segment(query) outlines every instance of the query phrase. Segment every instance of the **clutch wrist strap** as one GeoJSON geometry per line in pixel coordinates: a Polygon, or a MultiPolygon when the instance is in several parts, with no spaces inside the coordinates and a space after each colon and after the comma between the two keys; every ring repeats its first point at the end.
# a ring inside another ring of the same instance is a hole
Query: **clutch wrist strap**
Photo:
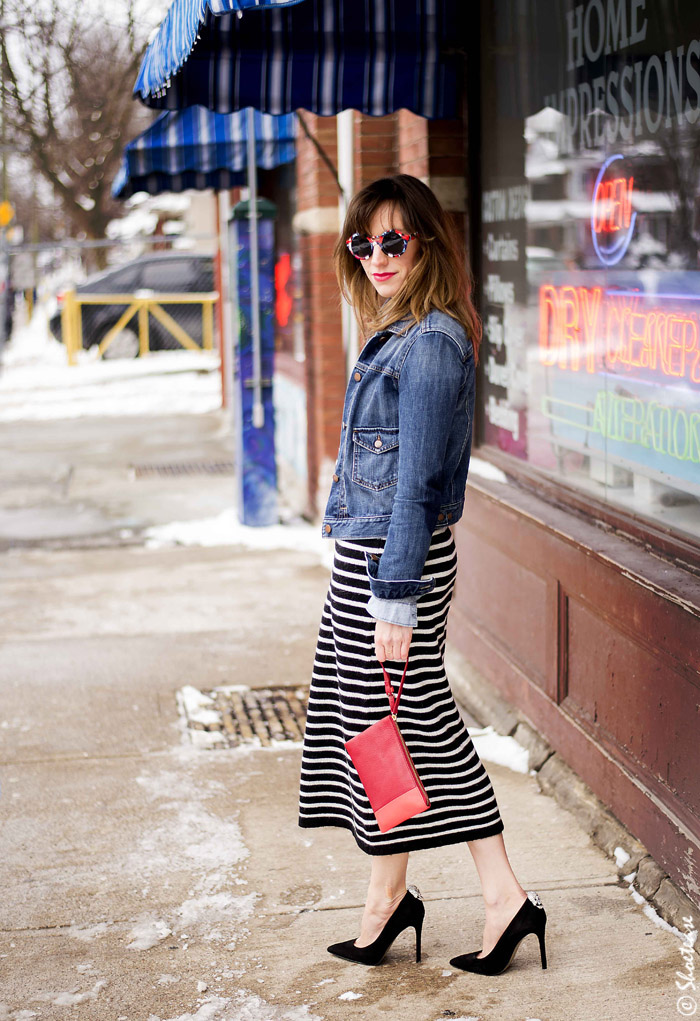
{"type": "Polygon", "coordinates": [[[407,656],[403,673],[396,698],[394,695],[392,684],[383,662],[381,663],[384,679],[385,688],[389,701],[391,716],[395,720],[398,712],[398,708],[406,676],[408,665],[408,656],[407,656]]]}

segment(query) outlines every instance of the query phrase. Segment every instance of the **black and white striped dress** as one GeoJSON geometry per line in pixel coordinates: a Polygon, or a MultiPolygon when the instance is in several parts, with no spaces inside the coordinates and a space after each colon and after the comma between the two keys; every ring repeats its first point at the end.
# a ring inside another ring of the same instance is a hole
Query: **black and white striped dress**
{"type": "MultiPolygon", "coordinates": [[[[331,583],[323,610],[311,684],[301,770],[299,822],[300,827],[339,826],[351,830],[359,847],[368,854],[393,854],[490,836],[504,829],[491,783],[454,702],[443,664],[446,622],[456,575],[456,552],[450,528],[434,533],[422,576],[436,578],[435,590],[418,599],[418,624],[411,642],[408,670],[399,710],[399,725],[431,804],[430,809],[381,834],[361,783],[343,744],[389,712],[382,671],[374,652],[375,619],[365,609],[370,595],[365,552],[383,551],[384,538],[336,540],[331,583]]],[[[404,665],[388,663],[387,667],[396,692],[404,665]]]]}

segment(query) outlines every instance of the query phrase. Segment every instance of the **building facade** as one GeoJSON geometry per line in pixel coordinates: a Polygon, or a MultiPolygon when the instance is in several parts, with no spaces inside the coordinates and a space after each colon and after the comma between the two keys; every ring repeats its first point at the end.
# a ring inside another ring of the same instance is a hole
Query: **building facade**
{"type": "Polygon", "coordinates": [[[533,723],[694,901],[700,902],[700,47],[700,11],[694,0],[527,0],[483,0],[470,57],[469,99],[472,251],[485,330],[479,400],[477,455],[502,471],[504,481],[474,478],[466,526],[459,530],[462,576],[453,634],[465,653],[533,723]]]}
{"type": "MultiPolygon", "coordinates": [[[[696,904],[700,904],[700,154],[700,10],[694,0],[483,0],[471,7],[465,37],[454,42],[466,53],[462,119],[428,122],[404,111],[378,119],[354,114],[354,189],[385,173],[409,172],[424,179],[464,226],[484,325],[473,451],[465,515],[455,530],[461,566],[451,619],[451,639],[497,690],[524,714],[696,904]]],[[[300,236],[307,413],[307,512],[322,511],[336,453],[348,360],[331,254],[338,228],[339,186],[313,143],[301,136],[298,149],[296,228],[300,236]]],[[[333,166],[338,161],[336,119],[307,116],[308,125],[333,166]]]]}

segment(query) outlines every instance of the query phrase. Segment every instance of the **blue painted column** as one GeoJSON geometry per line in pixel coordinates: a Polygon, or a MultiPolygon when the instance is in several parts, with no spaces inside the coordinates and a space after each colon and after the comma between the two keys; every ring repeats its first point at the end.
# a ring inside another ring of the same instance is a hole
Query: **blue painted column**
{"type": "Polygon", "coordinates": [[[274,364],[274,223],[276,208],[273,203],[261,198],[257,203],[258,219],[260,318],[261,349],[259,359],[254,356],[249,202],[238,203],[233,209],[231,218],[232,240],[232,271],[235,298],[234,313],[234,339],[236,343],[236,355],[234,365],[237,412],[237,475],[239,491],[239,518],[244,525],[266,526],[278,523],[276,463],[275,459],[273,395],[272,388],[274,364]],[[260,380],[256,379],[256,367],[260,365],[260,380]]]}

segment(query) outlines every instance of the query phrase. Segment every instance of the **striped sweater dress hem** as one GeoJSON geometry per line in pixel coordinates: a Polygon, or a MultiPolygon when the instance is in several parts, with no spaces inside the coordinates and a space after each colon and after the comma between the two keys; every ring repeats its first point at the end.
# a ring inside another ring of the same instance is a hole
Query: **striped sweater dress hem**
{"type": "MultiPolygon", "coordinates": [[[[418,624],[413,633],[407,674],[398,715],[399,727],[427,793],[431,808],[382,834],[357,774],[343,744],[389,712],[382,671],[374,652],[375,619],[365,609],[371,593],[364,552],[382,553],[384,538],[337,540],[330,586],[323,610],[312,676],[302,754],[298,824],[305,828],[335,826],[350,829],[360,849],[371,855],[405,852],[493,836],[504,829],[492,785],[456,706],[445,671],[444,656],[447,617],[456,576],[456,549],[449,527],[433,535],[422,577],[436,577],[435,589],[418,599],[418,624]]],[[[404,664],[387,664],[387,669],[397,691],[404,664]]]]}

